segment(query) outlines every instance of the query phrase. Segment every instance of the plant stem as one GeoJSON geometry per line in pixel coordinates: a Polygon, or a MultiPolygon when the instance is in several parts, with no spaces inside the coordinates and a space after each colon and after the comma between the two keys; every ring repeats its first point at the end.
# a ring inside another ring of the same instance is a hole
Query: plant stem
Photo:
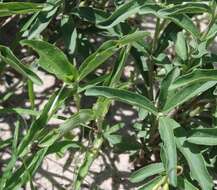
{"type": "Polygon", "coordinates": [[[79,169],[76,181],[75,180],[74,188],[72,189],[76,190],[80,190],[80,189],[85,177],[86,177],[93,162],[98,155],[100,149],[103,142],[103,138],[102,135],[98,134],[93,143],[93,145],[91,149],[87,151],[85,155],[85,159],[82,165],[79,169]]]}
{"type": "Polygon", "coordinates": [[[28,90],[29,101],[30,101],[32,111],[33,110],[35,110],[35,97],[33,83],[32,81],[28,80],[27,82],[28,90]]]}
{"type": "MultiPolygon", "coordinates": [[[[149,76],[149,97],[153,102],[155,98],[154,95],[154,65],[154,61],[152,57],[154,55],[157,44],[158,37],[160,32],[160,20],[161,19],[157,18],[155,31],[151,48],[151,54],[149,58],[149,62],[148,66],[149,70],[148,74],[149,76]]],[[[155,133],[157,126],[157,121],[155,116],[153,114],[151,117],[151,123],[150,136],[150,140],[151,140],[155,133]]]]}

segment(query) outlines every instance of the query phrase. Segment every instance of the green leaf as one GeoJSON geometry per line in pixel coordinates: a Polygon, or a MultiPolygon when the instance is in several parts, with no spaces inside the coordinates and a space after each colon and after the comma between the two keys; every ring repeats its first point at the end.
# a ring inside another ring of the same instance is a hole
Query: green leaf
{"type": "Polygon", "coordinates": [[[170,20],[186,30],[191,33],[195,38],[199,38],[200,34],[198,30],[192,21],[185,13],[189,13],[191,11],[203,11],[206,6],[204,3],[203,5],[199,4],[200,5],[195,4],[196,9],[188,9],[192,6],[190,5],[183,5],[183,9],[181,10],[182,14],[180,14],[180,7],[173,7],[171,11],[169,8],[167,13],[166,9],[162,9],[160,5],[152,3],[148,3],[140,0],[135,0],[124,4],[114,11],[114,13],[109,17],[103,21],[99,23],[98,24],[97,26],[101,28],[110,28],[124,21],[131,16],[135,14],[143,15],[147,14],[151,14],[156,16],[159,18],[169,19],[170,20]],[[165,11],[161,12],[159,12],[163,10],[165,11]]]}
{"type": "Polygon", "coordinates": [[[24,161],[25,163],[20,166],[13,174],[13,175],[7,182],[5,190],[18,189],[20,189],[23,184],[27,183],[27,180],[28,182],[30,176],[33,176],[38,168],[42,162],[45,156],[48,149],[46,148],[44,148],[35,153],[34,155],[30,156],[24,161]]]}
{"type": "Polygon", "coordinates": [[[0,45],[0,57],[4,62],[8,64],[18,72],[29,79],[36,84],[40,85],[42,84],[42,80],[30,69],[27,66],[22,64],[19,60],[8,47],[0,45]]]}
{"type": "Polygon", "coordinates": [[[169,45],[169,41],[173,41],[175,43],[177,37],[177,33],[183,29],[178,25],[172,22],[170,23],[169,23],[163,31],[158,40],[157,48],[156,49],[156,53],[157,55],[165,50],[169,45]]]}
{"type": "Polygon", "coordinates": [[[30,128],[25,136],[20,143],[18,149],[18,155],[21,156],[28,152],[28,146],[33,142],[35,137],[39,131],[45,127],[47,123],[52,117],[57,110],[64,102],[68,97],[72,95],[73,89],[67,89],[67,88],[63,86],[58,93],[54,93],[49,99],[47,104],[45,105],[43,110],[37,119],[31,124],[30,128]]]}
{"type": "Polygon", "coordinates": [[[3,174],[0,179],[0,190],[3,190],[6,184],[6,182],[12,175],[13,167],[14,169],[17,159],[17,147],[18,143],[19,127],[20,123],[18,121],[15,125],[15,129],[13,137],[12,148],[11,158],[9,162],[6,166],[3,172],[3,174]]]}
{"type": "Polygon", "coordinates": [[[66,50],[70,53],[68,54],[73,54],[75,50],[77,42],[77,30],[75,26],[75,24],[73,18],[66,15],[65,14],[61,21],[61,26],[62,36],[66,50]]]}
{"type": "Polygon", "coordinates": [[[9,16],[16,14],[25,14],[37,12],[41,10],[44,6],[43,4],[27,2],[8,2],[6,3],[0,3],[0,17],[9,16]]]}
{"type": "Polygon", "coordinates": [[[181,177],[180,175],[178,178],[178,187],[179,187],[183,190],[200,190],[192,184],[186,179],[181,177]]]}
{"type": "Polygon", "coordinates": [[[140,190],[154,190],[160,183],[161,185],[162,180],[163,180],[165,179],[161,176],[159,176],[151,180],[142,187],[138,189],[140,190]]]}
{"type": "Polygon", "coordinates": [[[92,54],[88,57],[85,60],[81,65],[79,69],[79,80],[81,80],[97,68],[103,63],[110,57],[119,49],[124,46],[134,42],[138,40],[148,36],[150,34],[147,32],[141,31],[137,31],[133,33],[122,37],[121,39],[117,40],[111,40],[104,43],[100,46],[96,52],[92,54]]]}
{"type": "Polygon", "coordinates": [[[197,96],[209,89],[217,84],[217,82],[213,81],[209,82],[206,82],[193,84],[182,89],[176,92],[167,99],[165,106],[164,106],[162,111],[165,113],[169,112],[170,111],[176,107],[182,104],[195,96],[197,96]]]}
{"type": "Polygon", "coordinates": [[[98,22],[98,27],[103,28],[110,28],[122,22],[130,16],[138,12],[139,11],[140,3],[142,1],[138,0],[134,0],[124,4],[117,9],[115,11],[112,15],[103,21],[99,23],[98,22]]]}
{"type": "Polygon", "coordinates": [[[96,24],[101,22],[105,20],[110,14],[102,10],[91,7],[80,7],[76,9],[73,9],[71,13],[73,15],[75,15],[81,19],[85,21],[91,22],[92,23],[96,23],[96,24]]]}
{"type": "Polygon", "coordinates": [[[159,132],[162,140],[164,144],[164,149],[166,154],[167,160],[167,166],[165,166],[167,173],[169,177],[169,183],[175,187],[177,186],[177,157],[176,146],[172,123],[171,123],[169,118],[165,117],[160,117],[159,122],[159,132]]]}
{"type": "Polygon", "coordinates": [[[34,49],[39,55],[40,56],[39,61],[40,66],[48,72],[54,74],[60,79],[64,81],[69,83],[75,80],[76,80],[77,75],[77,71],[75,67],[69,62],[65,54],[59,49],[55,46],[44,41],[34,40],[22,40],[21,43],[22,45],[26,45],[34,49]]]}
{"type": "Polygon", "coordinates": [[[28,38],[28,39],[39,38],[40,34],[45,30],[51,21],[53,17],[56,13],[58,9],[58,1],[55,1],[55,3],[49,3],[48,1],[49,5],[47,7],[38,13],[35,13],[25,24],[21,30],[22,34],[23,32],[22,36],[28,38]]]}
{"type": "Polygon", "coordinates": [[[180,73],[178,68],[176,67],[174,67],[166,76],[163,80],[160,87],[159,102],[161,108],[165,105],[168,95],[168,90],[172,82],[176,79],[179,74],[180,73]]]}
{"type": "Polygon", "coordinates": [[[195,144],[201,145],[216,146],[217,144],[217,128],[203,128],[199,129],[193,129],[190,136],[187,139],[188,142],[195,144]]]}
{"type": "Polygon", "coordinates": [[[208,33],[207,34],[206,39],[204,40],[209,40],[216,37],[217,33],[217,23],[214,23],[211,27],[208,33]]]}
{"type": "Polygon", "coordinates": [[[164,167],[162,163],[152,163],[154,164],[149,164],[149,165],[142,168],[132,173],[129,179],[132,183],[136,183],[140,182],[144,180],[148,177],[158,174],[159,174],[165,171],[164,167]]]}
{"type": "Polygon", "coordinates": [[[200,38],[200,33],[198,29],[194,24],[192,20],[186,15],[169,15],[164,18],[167,19],[168,19],[175,23],[179,26],[181,27],[192,34],[196,39],[200,38]]]}
{"type": "Polygon", "coordinates": [[[76,149],[80,149],[81,147],[81,145],[77,142],[69,140],[63,140],[61,141],[55,142],[49,147],[47,153],[45,154],[49,155],[47,154],[60,153],[65,153],[66,150],[70,148],[76,149]]]}
{"type": "Polygon", "coordinates": [[[97,84],[104,83],[102,82],[109,80],[107,79],[111,78],[111,75],[110,74],[106,74],[98,77],[97,75],[93,80],[91,80],[87,81],[85,84],[80,84],[80,86],[78,88],[77,92],[80,93],[84,91],[89,88],[96,86],[97,84]]]}
{"type": "Polygon", "coordinates": [[[125,45],[135,42],[139,40],[141,40],[146,37],[150,35],[150,34],[149,32],[141,31],[138,31],[134,32],[134,33],[123,36],[119,41],[118,39],[118,45],[124,46],[125,45]]]}
{"type": "Polygon", "coordinates": [[[171,119],[174,127],[175,129],[176,142],[178,148],[181,153],[183,154],[187,161],[191,172],[191,176],[196,180],[197,180],[203,190],[212,190],[213,186],[213,182],[210,176],[206,167],[205,162],[202,155],[196,146],[187,142],[186,142],[188,134],[187,133],[180,125],[173,120],[171,119]]]}
{"type": "Polygon", "coordinates": [[[120,52],[119,56],[117,58],[113,69],[111,75],[109,82],[108,82],[110,87],[115,87],[116,83],[118,83],[122,75],[126,60],[127,60],[131,46],[127,46],[126,48],[122,48],[122,50],[120,52]]]}
{"type": "Polygon", "coordinates": [[[177,40],[175,46],[176,52],[179,57],[184,61],[186,61],[188,58],[188,49],[184,34],[182,33],[184,32],[179,32],[177,35],[177,40]]]}
{"type": "Polygon", "coordinates": [[[194,14],[207,12],[211,12],[211,11],[210,7],[206,4],[205,3],[191,2],[187,2],[189,3],[175,5],[171,7],[167,8],[162,8],[164,9],[159,10],[158,14],[163,16],[170,15],[186,14],[187,13],[194,14]]]}
{"type": "Polygon", "coordinates": [[[130,104],[134,106],[140,107],[145,109],[149,111],[155,115],[157,115],[158,111],[157,110],[151,101],[144,96],[134,93],[129,91],[112,88],[106,87],[94,87],[86,90],[85,95],[90,96],[102,96],[107,98],[116,100],[130,104]]]}
{"type": "Polygon", "coordinates": [[[81,65],[79,69],[79,80],[81,80],[87,76],[87,75],[93,71],[103,63],[110,57],[119,49],[117,46],[117,41],[110,40],[102,44],[96,52],[92,54],[88,57],[85,60],[81,65]]]}
{"type": "Polygon", "coordinates": [[[94,117],[94,112],[91,110],[87,109],[83,109],[81,110],[77,113],[72,116],[72,117],[68,119],[62,124],[61,125],[57,130],[57,133],[61,136],[67,133],[76,127],[82,124],[84,124],[89,121],[93,120],[95,116],[94,117]]]}
{"type": "Polygon", "coordinates": [[[196,69],[190,73],[181,76],[176,79],[172,84],[169,89],[169,90],[173,90],[181,87],[198,83],[203,82],[213,81],[217,81],[217,70],[213,69],[196,69]]]}

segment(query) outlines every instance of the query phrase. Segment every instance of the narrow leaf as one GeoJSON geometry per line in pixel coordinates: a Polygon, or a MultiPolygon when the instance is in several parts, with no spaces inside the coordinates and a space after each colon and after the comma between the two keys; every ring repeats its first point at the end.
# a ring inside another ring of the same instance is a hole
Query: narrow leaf
{"type": "Polygon", "coordinates": [[[151,101],[144,96],[134,93],[129,91],[112,88],[106,87],[94,87],[86,90],[85,95],[90,96],[102,96],[107,98],[116,100],[124,102],[130,104],[134,106],[140,107],[145,109],[156,115],[157,115],[157,110],[151,101]]]}
{"type": "Polygon", "coordinates": [[[169,89],[170,90],[172,90],[185,86],[202,82],[215,81],[217,81],[217,70],[213,69],[197,69],[186,75],[183,75],[177,78],[172,84],[169,89]]]}
{"type": "Polygon", "coordinates": [[[121,39],[117,40],[111,40],[104,43],[100,46],[96,52],[92,54],[88,57],[85,60],[81,65],[79,69],[79,80],[81,80],[107,60],[110,57],[119,49],[124,46],[142,39],[143,38],[148,36],[150,34],[147,32],[141,31],[137,31],[133,33],[122,37],[121,39]]]}
{"type": "Polygon", "coordinates": [[[213,81],[210,82],[200,83],[193,84],[182,89],[176,92],[170,97],[168,98],[164,107],[163,108],[163,112],[167,112],[171,111],[171,110],[187,101],[195,96],[197,96],[209,89],[217,84],[217,82],[213,81]]]}
{"type": "Polygon", "coordinates": [[[19,60],[8,47],[0,45],[0,57],[4,62],[8,64],[18,72],[24,76],[28,78],[33,82],[36,84],[40,85],[42,84],[42,80],[30,69],[25,65],[22,64],[19,60]]]}
{"type": "Polygon", "coordinates": [[[203,190],[212,190],[213,186],[213,183],[211,178],[206,167],[205,162],[202,155],[196,146],[187,142],[186,142],[188,134],[187,133],[185,130],[186,129],[181,128],[180,125],[173,120],[171,118],[171,124],[172,122],[175,129],[176,142],[178,148],[181,153],[183,154],[187,161],[190,168],[191,174],[192,177],[196,180],[197,180],[203,190]]]}
{"type": "Polygon", "coordinates": [[[154,175],[159,174],[165,171],[164,167],[162,163],[152,163],[154,164],[149,164],[149,165],[142,168],[132,173],[129,180],[133,183],[137,183],[142,181],[146,179],[146,178],[154,175]]]}
{"type": "Polygon", "coordinates": [[[187,139],[188,142],[195,144],[201,145],[216,146],[217,144],[217,128],[205,128],[201,129],[193,129],[190,136],[187,139]]]}
{"type": "Polygon", "coordinates": [[[165,105],[168,95],[168,90],[170,86],[175,79],[179,74],[179,69],[176,67],[174,67],[166,76],[163,80],[160,87],[159,102],[161,108],[165,105]]]}
{"type": "Polygon", "coordinates": [[[167,173],[169,177],[169,183],[175,187],[177,186],[177,157],[176,146],[172,123],[171,123],[169,118],[164,117],[160,117],[159,122],[159,132],[162,140],[164,144],[164,149],[166,154],[167,160],[167,166],[165,167],[167,171],[167,173]]]}
{"type": "Polygon", "coordinates": [[[86,109],[82,109],[84,110],[81,110],[77,113],[72,116],[72,117],[68,119],[62,124],[61,125],[57,130],[60,135],[60,136],[65,134],[73,129],[78,126],[94,119],[94,112],[92,110],[86,109]]]}
{"type": "Polygon", "coordinates": [[[41,10],[44,6],[43,4],[27,2],[7,2],[5,3],[0,3],[0,17],[9,16],[16,14],[25,14],[37,12],[41,10]]]}
{"type": "Polygon", "coordinates": [[[159,10],[158,14],[163,15],[161,16],[171,15],[184,14],[188,13],[195,14],[207,12],[211,12],[211,11],[210,7],[206,4],[205,3],[191,2],[187,2],[189,3],[175,5],[171,7],[167,8],[162,8],[164,9],[159,10]]]}

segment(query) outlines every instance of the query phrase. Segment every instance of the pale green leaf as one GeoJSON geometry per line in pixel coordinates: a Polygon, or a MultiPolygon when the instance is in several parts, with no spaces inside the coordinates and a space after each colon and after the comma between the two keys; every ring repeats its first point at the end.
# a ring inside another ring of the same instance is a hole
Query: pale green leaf
{"type": "Polygon", "coordinates": [[[159,122],[159,132],[164,145],[164,148],[167,159],[167,166],[165,166],[169,179],[170,184],[174,186],[175,188],[177,185],[177,156],[175,139],[173,129],[172,123],[171,123],[169,118],[164,117],[160,117],[159,122]]]}
{"type": "Polygon", "coordinates": [[[172,84],[169,89],[169,90],[173,90],[181,87],[198,83],[203,82],[213,81],[217,81],[217,70],[213,69],[196,69],[190,73],[181,76],[176,79],[172,84]]]}
{"type": "Polygon", "coordinates": [[[40,85],[42,84],[42,80],[29,68],[25,65],[20,62],[20,61],[13,53],[8,47],[0,45],[0,57],[4,62],[8,64],[18,72],[22,74],[22,75],[26,77],[36,84],[40,85]]]}
{"type": "Polygon", "coordinates": [[[25,14],[37,12],[41,10],[44,6],[43,4],[27,2],[3,2],[5,3],[0,3],[0,17],[9,16],[16,14],[25,14]]]}
{"type": "Polygon", "coordinates": [[[217,144],[217,128],[204,128],[200,129],[193,129],[191,134],[187,139],[188,142],[195,144],[201,145],[216,146],[217,144]]]}
{"type": "Polygon", "coordinates": [[[186,61],[188,58],[188,50],[187,45],[184,34],[182,33],[184,32],[179,32],[177,35],[177,40],[175,45],[175,49],[178,56],[184,61],[186,61]]]}
{"type": "Polygon", "coordinates": [[[26,45],[34,49],[39,55],[40,56],[39,61],[40,66],[48,72],[54,74],[60,79],[64,80],[66,82],[72,82],[76,79],[77,75],[77,71],[75,67],[71,64],[64,53],[59,49],[55,46],[44,41],[34,40],[22,40],[21,43],[22,45],[26,45]]]}
{"type": "Polygon", "coordinates": [[[129,179],[132,183],[136,183],[140,182],[144,180],[148,177],[158,174],[160,174],[165,171],[164,167],[162,163],[152,163],[154,164],[150,164],[132,173],[129,179]]]}
{"type": "Polygon", "coordinates": [[[144,96],[131,92],[126,90],[122,90],[113,88],[105,87],[94,87],[86,90],[85,95],[90,96],[102,96],[107,98],[116,100],[124,102],[131,105],[143,108],[147,110],[156,115],[157,115],[157,110],[156,108],[151,101],[144,96]]]}

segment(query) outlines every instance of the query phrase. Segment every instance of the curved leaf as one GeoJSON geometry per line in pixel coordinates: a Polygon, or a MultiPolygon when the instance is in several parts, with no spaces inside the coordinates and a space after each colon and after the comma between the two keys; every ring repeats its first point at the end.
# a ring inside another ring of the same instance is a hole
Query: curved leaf
{"type": "Polygon", "coordinates": [[[200,34],[198,30],[190,18],[186,15],[184,14],[194,11],[202,12],[207,8],[205,4],[194,4],[194,8],[192,9],[190,8],[192,4],[185,3],[187,4],[183,5],[176,5],[173,7],[167,10],[165,7],[165,9],[158,4],[150,3],[145,2],[147,1],[135,0],[127,3],[126,3],[118,8],[112,15],[103,21],[98,23],[97,27],[104,28],[110,28],[124,21],[131,16],[135,14],[139,14],[141,15],[148,14],[152,14],[160,18],[168,19],[170,20],[194,35],[197,39],[200,35],[200,34]],[[183,7],[182,9],[179,7],[183,7]]]}
{"type": "Polygon", "coordinates": [[[127,35],[118,40],[111,40],[104,43],[98,48],[96,52],[92,54],[88,57],[85,60],[81,65],[79,69],[79,80],[81,80],[107,60],[110,57],[118,50],[122,47],[129,44],[148,36],[150,34],[147,32],[141,31],[137,31],[135,32],[127,35]]]}
{"type": "Polygon", "coordinates": [[[217,81],[217,70],[213,69],[196,69],[190,73],[179,77],[173,82],[169,89],[169,90],[173,90],[184,86],[190,85],[196,83],[212,81],[217,81]]]}
{"type": "Polygon", "coordinates": [[[142,187],[138,189],[141,190],[153,190],[157,187],[158,187],[159,184],[161,184],[161,182],[165,179],[161,176],[159,176],[151,180],[142,187]]]}
{"type": "Polygon", "coordinates": [[[193,128],[192,133],[187,139],[187,141],[191,143],[201,145],[216,146],[217,144],[217,128],[204,128],[202,129],[194,129],[193,128]]]}
{"type": "Polygon", "coordinates": [[[0,45],[0,57],[4,62],[8,64],[18,72],[22,74],[24,76],[28,78],[33,82],[36,84],[40,85],[42,84],[42,80],[30,69],[25,65],[22,64],[19,60],[8,47],[0,45]]]}
{"type": "Polygon", "coordinates": [[[116,89],[114,88],[104,87],[100,86],[102,87],[94,87],[86,90],[85,95],[90,96],[101,96],[112,99],[124,102],[132,105],[135,106],[143,108],[149,111],[155,115],[159,114],[156,108],[151,101],[144,96],[138,94],[125,90],[116,89]]]}
{"type": "Polygon", "coordinates": [[[152,163],[154,164],[149,164],[149,165],[142,168],[132,173],[129,179],[132,183],[135,183],[140,182],[153,175],[159,174],[165,171],[164,167],[162,163],[152,163]]]}
{"type": "Polygon", "coordinates": [[[91,7],[79,7],[79,8],[72,10],[71,14],[76,16],[83,20],[94,23],[96,23],[96,24],[103,21],[108,17],[110,16],[110,14],[102,10],[91,7]]]}
{"type": "Polygon", "coordinates": [[[173,6],[168,8],[164,8],[160,10],[159,11],[158,13],[163,16],[170,15],[184,14],[189,13],[194,14],[198,13],[211,12],[211,11],[210,7],[207,4],[203,3],[193,2],[189,2],[185,4],[181,4],[175,5],[173,6]]]}
{"type": "Polygon", "coordinates": [[[206,82],[193,84],[182,89],[176,92],[170,97],[167,100],[165,106],[164,106],[162,111],[165,113],[169,112],[170,111],[176,107],[187,101],[195,96],[197,96],[209,89],[217,84],[217,82],[216,81],[212,81],[210,82],[206,82]]]}
{"type": "Polygon", "coordinates": [[[176,137],[176,141],[177,147],[182,154],[183,154],[187,161],[190,168],[191,176],[196,180],[197,180],[203,190],[212,190],[213,186],[213,182],[210,175],[209,174],[205,164],[205,162],[201,153],[196,146],[187,142],[186,142],[188,134],[187,133],[178,123],[171,119],[171,124],[172,122],[175,129],[175,131],[174,133],[176,137]]]}
{"type": "Polygon", "coordinates": [[[93,120],[95,116],[94,117],[94,112],[92,110],[88,109],[83,109],[81,110],[68,119],[62,124],[61,125],[57,130],[57,133],[61,134],[60,135],[60,136],[65,134],[79,125],[84,124],[89,121],[93,120]]]}
{"type": "Polygon", "coordinates": [[[48,72],[54,74],[60,79],[66,82],[71,82],[76,79],[77,75],[77,71],[75,67],[69,62],[65,54],[59,49],[55,46],[44,41],[34,40],[22,40],[21,43],[22,45],[26,45],[34,49],[39,55],[40,56],[39,61],[40,66],[48,72]]]}

